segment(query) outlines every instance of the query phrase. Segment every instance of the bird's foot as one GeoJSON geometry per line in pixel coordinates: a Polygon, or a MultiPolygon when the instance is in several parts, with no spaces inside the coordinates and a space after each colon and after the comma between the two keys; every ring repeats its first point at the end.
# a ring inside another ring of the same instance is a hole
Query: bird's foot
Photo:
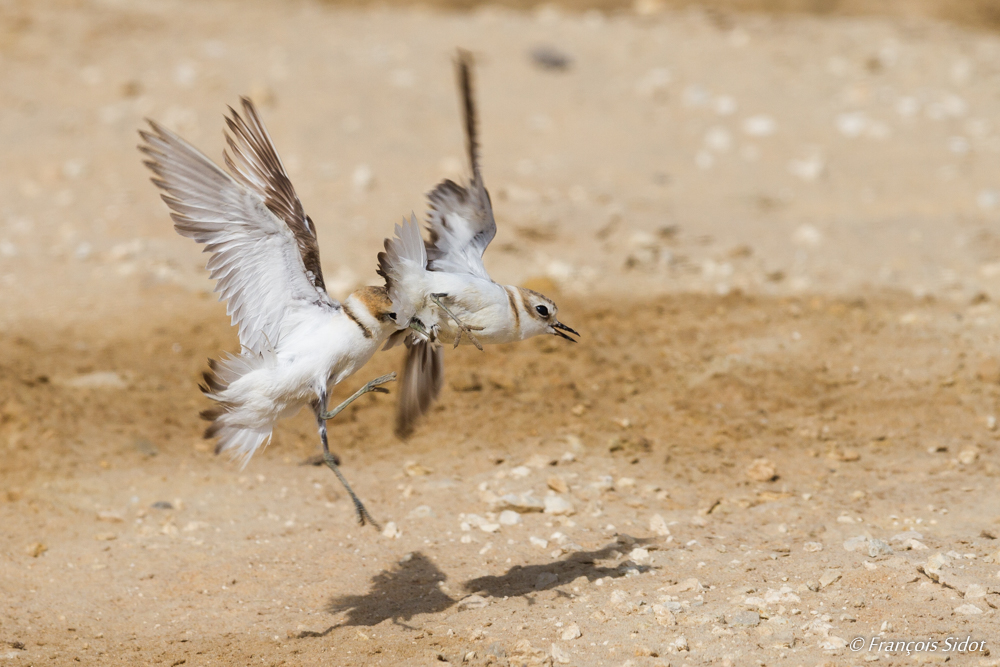
{"type": "Polygon", "coordinates": [[[472,332],[482,330],[486,327],[479,326],[467,325],[463,322],[442,303],[441,299],[448,295],[443,293],[431,294],[432,301],[442,309],[456,324],[459,330],[454,341],[454,347],[457,348],[460,343],[463,333],[467,336],[470,341],[478,350],[483,351],[483,348],[481,344],[472,332]]]}
{"type": "Polygon", "coordinates": [[[326,464],[334,473],[340,481],[348,493],[354,505],[358,518],[359,525],[364,526],[367,522],[381,532],[381,526],[372,517],[364,505],[356,495],[339,469],[340,458],[326,450],[323,455],[323,459],[326,464]]]}

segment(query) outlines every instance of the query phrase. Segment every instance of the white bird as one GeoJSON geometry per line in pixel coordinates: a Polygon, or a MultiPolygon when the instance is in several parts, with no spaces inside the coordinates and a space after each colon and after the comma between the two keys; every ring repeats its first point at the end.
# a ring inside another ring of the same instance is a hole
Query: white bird
{"type": "Polygon", "coordinates": [[[326,422],[366,392],[388,392],[380,385],[395,379],[395,372],[371,381],[331,412],[325,410],[330,389],[361,368],[391,334],[408,326],[414,307],[390,278],[384,287],[363,287],[339,304],[327,294],[322,275],[315,226],[303,209],[269,135],[250,99],[242,98],[243,117],[230,107],[224,157],[230,175],[175,133],[150,120],[151,131],[140,131],[140,151],[150,158],[143,163],[156,175],[150,180],[161,189],[178,233],[205,245],[210,274],[239,334],[241,353],[210,361],[202,391],[217,404],[201,416],[211,422],[204,437],[218,438],[216,453],[228,451],[245,465],[257,449],[270,440],[276,422],[310,404],[315,413],[325,461],[351,494],[362,526],[366,519],[377,526],[338,469],[339,459],[329,451],[326,422]]]}
{"type": "Polygon", "coordinates": [[[415,309],[413,329],[422,324],[423,334],[401,331],[389,339],[387,349],[404,339],[409,348],[402,378],[396,425],[397,434],[406,437],[437,396],[443,383],[443,353],[440,343],[460,344],[467,341],[482,350],[481,343],[508,343],[543,334],[556,335],[575,343],[567,333],[580,335],[557,319],[558,308],[552,300],[530,289],[498,284],[491,279],[483,263],[483,254],[497,232],[489,194],[484,185],[478,159],[477,123],[472,89],[471,54],[459,50],[456,66],[463,111],[467,149],[472,175],[466,188],[446,179],[428,194],[430,206],[428,221],[430,240],[425,243],[414,217],[395,228],[397,238],[385,240],[386,251],[379,254],[379,274],[399,286],[415,309]],[[425,248],[426,260],[418,252],[425,248]]]}

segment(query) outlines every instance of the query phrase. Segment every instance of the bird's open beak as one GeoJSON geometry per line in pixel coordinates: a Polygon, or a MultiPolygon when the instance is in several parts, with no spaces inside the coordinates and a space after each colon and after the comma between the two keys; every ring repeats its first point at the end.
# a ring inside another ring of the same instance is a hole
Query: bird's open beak
{"type": "Polygon", "coordinates": [[[557,321],[551,325],[553,334],[574,343],[578,341],[562,332],[564,331],[577,336],[581,335],[571,328],[557,321]]]}
{"type": "Polygon", "coordinates": [[[411,319],[408,328],[424,336],[429,338],[429,334],[424,326],[420,320],[415,317],[411,319]]]}

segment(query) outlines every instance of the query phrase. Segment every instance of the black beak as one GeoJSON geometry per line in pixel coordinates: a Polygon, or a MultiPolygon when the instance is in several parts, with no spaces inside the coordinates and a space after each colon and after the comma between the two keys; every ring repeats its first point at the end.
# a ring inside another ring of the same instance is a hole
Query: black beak
{"type": "Polygon", "coordinates": [[[577,336],[581,335],[571,328],[557,321],[551,325],[555,330],[553,334],[574,343],[578,341],[566,335],[563,331],[570,333],[577,336]]]}

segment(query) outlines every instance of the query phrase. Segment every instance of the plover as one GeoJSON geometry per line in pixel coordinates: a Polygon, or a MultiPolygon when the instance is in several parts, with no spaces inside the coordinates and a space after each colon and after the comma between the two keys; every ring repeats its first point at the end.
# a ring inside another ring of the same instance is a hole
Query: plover
{"type": "Polygon", "coordinates": [[[315,413],[325,461],[350,494],[362,526],[366,520],[377,526],[339,470],[339,458],[329,451],[326,422],[366,392],[388,392],[382,385],[395,379],[395,372],[372,380],[332,411],[326,412],[329,390],[362,367],[389,336],[407,326],[415,308],[391,278],[384,286],[360,288],[340,304],[325,291],[315,227],[303,209],[263,122],[250,99],[242,98],[242,115],[230,107],[224,157],[229,174],[182,138],[150,119],[150,131],[140,131],[140,149],[173,219],[176,232],[204,245],[211,257],[206,265],[239,333],[241,353],[210,361],[201,390],[217,405],[201,415],[211,422],[204,437],[217,439],[216,453],[228,451],[245,465],[257,449],[270,440],[276,422],[310,404],[315,413]]]}
{"type": "Polygon", "coordinates": [[[465,187],[445,179],[428,194],[430,209],[428,217],[429,239],[425,244],[414,216],[396,227],[397,238],[385,240],[386,251],[379,254],[379,274],[401,287],[415,308],[414,323],[423,323],[424,333],[400,332],[388,341],[387,348],[405,339],[408,351],[403,373],[397,412],[396,433],[402,437],[409,435],[420,416],[426,412],[440,391],[443,381],[443,356],[441,344],[471,343],[482,351],[482,343],[508,343],[544,334],[554,335],[575,342],[568,334],[580,335],[557,319],[558,308],[551,299],[530,289],[498,284],[491,279],[483,263],[483,254],[497,232],[489,194],[484,185],[478,158],[477,120],[472,87],[472,54],[459,50],[456,65],[471,179],[465,187]],[[417,252],[425,247],[426,262],[417,252]]]}

